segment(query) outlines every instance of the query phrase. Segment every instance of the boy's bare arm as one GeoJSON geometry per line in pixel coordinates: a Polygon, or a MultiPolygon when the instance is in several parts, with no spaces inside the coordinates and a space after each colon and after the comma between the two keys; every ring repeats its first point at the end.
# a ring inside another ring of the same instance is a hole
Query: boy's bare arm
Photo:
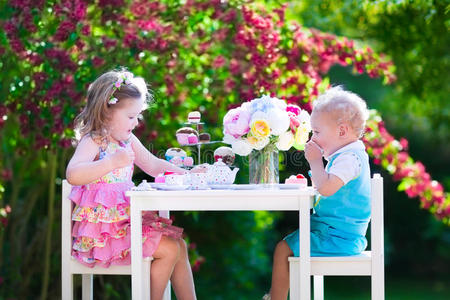
{"type": "Polygon", "coordinates": [[[312,141],[311,141],[306,144],[305,149],[305,155],[310,165],[311,171],[311,178],[319,193],[324,196],[331,196],[341,188],[345,183],[338,177],[332,174],[327,173],[325,170],[322,159],[322,153],[320,148],[312,141]]]}
{"type": "Polygon", "coordinates": [[[338,177],[336,175],[327,173],[324,168],[322,160],[321,159],[308,162],[310,163],[312,179],[319,193],[324,196],[330,196],[337,192],[345,183],[338,177]]]}

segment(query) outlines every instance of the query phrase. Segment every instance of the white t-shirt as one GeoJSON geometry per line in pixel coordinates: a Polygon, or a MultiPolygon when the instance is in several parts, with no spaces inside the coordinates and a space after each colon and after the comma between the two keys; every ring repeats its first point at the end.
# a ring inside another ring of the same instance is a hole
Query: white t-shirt
{"type": "Polygon", "coordinates": [[[342,152],[333,162],[332,166],[329,168],[327,168],[327,172],[334,175],[338,177],[346,184],[351,180],[358,177],[361,171],[361,167],[362,163],[360,158],[356,154],[349,150],[365,150],[365,147],[362,141],[358,140],[339,149],[325,159],[328,161],[334,156],[342,152]]]}

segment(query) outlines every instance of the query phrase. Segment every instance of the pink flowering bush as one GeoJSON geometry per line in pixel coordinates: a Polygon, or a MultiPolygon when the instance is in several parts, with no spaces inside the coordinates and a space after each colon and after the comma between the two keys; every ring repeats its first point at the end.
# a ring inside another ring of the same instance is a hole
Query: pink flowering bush
{"type": "MultiPolygon", "coordinates": [[[[311,112],[311,103],[329,84],[326,74],[332,65],[353,66],[355,72],[368,74],[372,77],[381,77],[386,84],[395,82],[394,66],[387,58],[366,47],[359,48],[350,40],[285,21],[284,14],[285,6],[270,12],[251,4],[239,5],[232,1],[147,1],[101,0],[94,2],[82,0],[11,0],[0,3],[0,118],[1,150],[0,181],[5,187],[7,197],[0,198],[0,208],[9,206],[12,211],[6,231],[0,233],[0,272],[12,273],[8,288],[22,298],[32,297],[26,291],[40,291],[42,299],[57,297],[58,287],[49,277],[58,273],[52,264],[52,254],[59,249],[58,237],[60,185],[68,159],[72,153],[73,119],[81,110],[88,84],[105,71],[118,66],[125,66],[148,81],[157,102],[144,115],[144,120],[135,132],[145,144],[151,144],[151,149],[164,149],[176,144],[174,132],[187,117],[187,112],[200,109],[206,124],[219,124],[227,111],[264,94],[281,98],[293,107],[289,112],[291,130],[299,127],[295,119],[297,108],[311,112]],[[8,249],[11,265],[6,265],[2,253],[8,249]],[[42,273],[42,280],[34,280],[36,272],[42,273]]],[[[420,198],[422,205],[447,223],[450,217],[448,196],[440,184],[432,180],[421,164],[413,162],[404,148],[400,149],[384,128],[380,119],[375,119],[369,126],[372,132],[365,142],[372,157],[402,182],[399,187],[412,196],[420,198]]],[[[226,118],[230,135],[243,135],[250,129],[243,125],[247,115],[236,112],[226,118]]],[[[210,129],[213,137],[221,138],[221,129],[210,129]]],[[[196,267],[201,262],[191,262],[196,267]]]]}
{"type": "Polygon", "coordinates": [[[390,173],[396,181],[400,181],[398,189],[405,192],[410,198],[419,197],[422,207],[429,210],[444,222],[450,225],[450,195],[444,192],[442,184],[432,179],[429,173],[427,173],[423,164],[419,162],[414,162],[407,152],[408,146],[408,142],[404,139],[397,140],[388,133],[379,115],[373,110],[367,125],[367,132],[364,139],[368,152],[373,158],[375,163],[380,165],[390,173]]]}

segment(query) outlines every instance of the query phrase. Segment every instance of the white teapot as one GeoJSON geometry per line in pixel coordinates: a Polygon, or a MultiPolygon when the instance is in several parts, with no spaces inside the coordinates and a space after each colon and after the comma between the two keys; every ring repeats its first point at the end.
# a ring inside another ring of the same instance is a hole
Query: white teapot
{"type": "Polygon", "coordinates": [[[208,184],[214,185],[227,184],[231,184],[234,182],[236,175],[239,170],[239,168],[230,169],[223,161],[222,163],[222,159],[218,159],[218,161],[208,167],[207,176],[207,180],[208,184]]]}

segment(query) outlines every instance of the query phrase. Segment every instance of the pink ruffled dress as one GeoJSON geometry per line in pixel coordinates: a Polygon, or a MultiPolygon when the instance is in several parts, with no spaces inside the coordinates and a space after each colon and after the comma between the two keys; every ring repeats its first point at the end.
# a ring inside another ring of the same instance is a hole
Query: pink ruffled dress
{"type": "MultiPolygon", "coordinates": [[[[125,192],[135,186],[131,180],[133,171],[133,164],[126,167],[114,170],[90,184],[73,187],[69,198],[76,204],[72,216],[74,223],[72,235],[73,239],[72,255],[82,263],[91,267],[96,266],[108,267],[112,265],[123,265],[130,264],[130,233],[129,198],[125,196],[125,192]]],[[[171,225],[172,220],[159,217],[157,212],[152,212],[143,213],[143,257],[151,257],[156,250],[163,235],[178,239],[182,236],[183,229],[171,225]]],[[[100,150],[99,159],[109,156],[122,146],[131,150],[131,144],[121,144],[109,143],[105,150],[100,150]]]]}

